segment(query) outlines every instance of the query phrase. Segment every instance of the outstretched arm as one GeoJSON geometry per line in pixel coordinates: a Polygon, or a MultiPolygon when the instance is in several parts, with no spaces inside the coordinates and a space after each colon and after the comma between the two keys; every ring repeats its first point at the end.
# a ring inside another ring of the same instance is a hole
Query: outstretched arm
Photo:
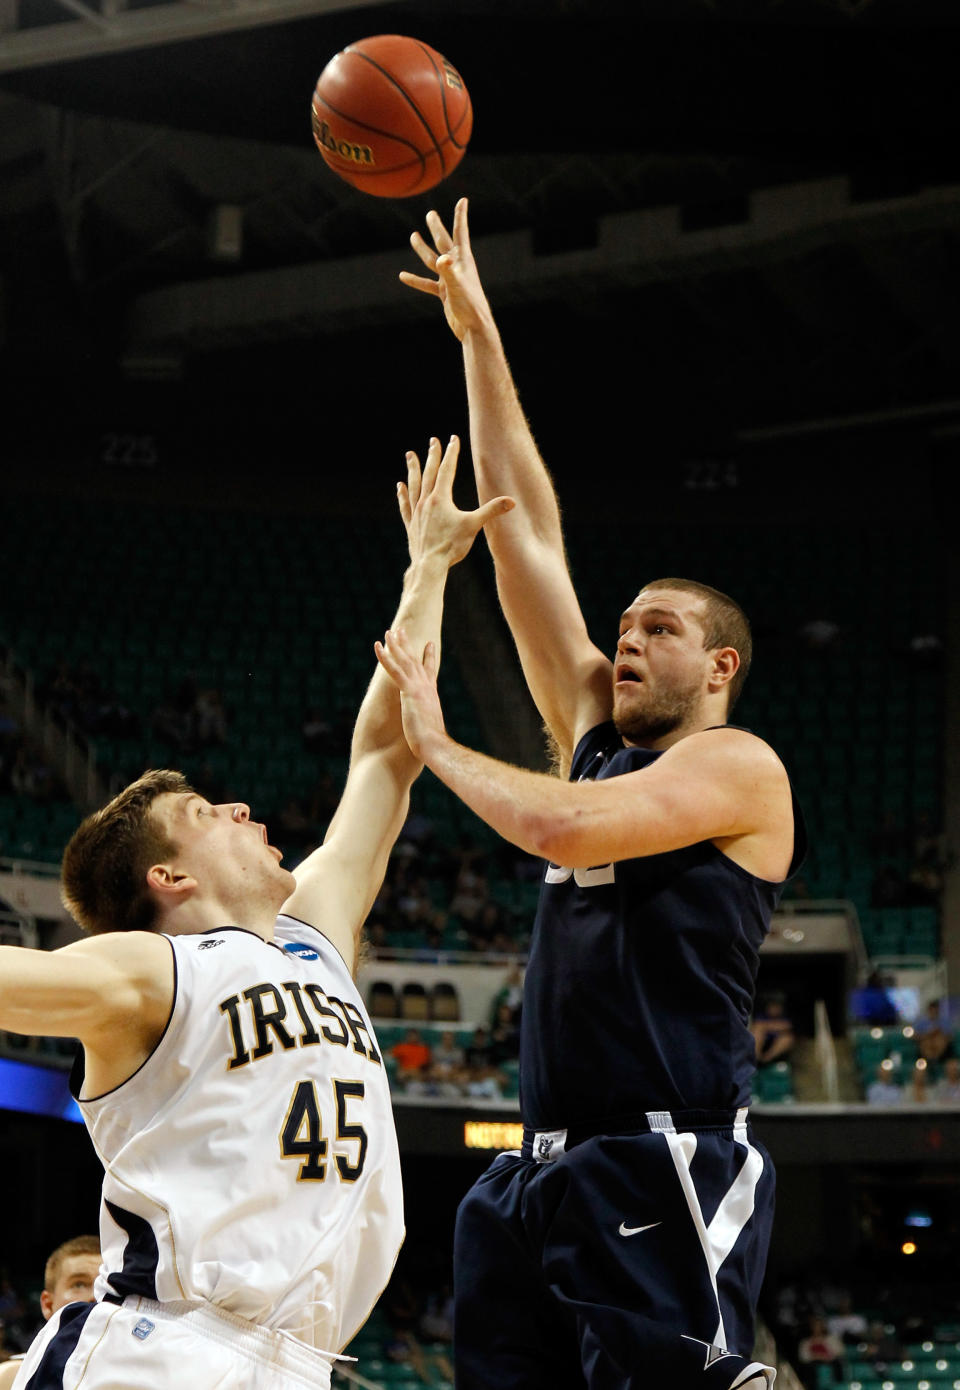
{"type": "MultiPolygon", "coordinates": [[[[305,859],[294,872],[297,886],[283,910],[315,925],[330,938],[352,968],[359,934],[382,882],[391,849],[407,815],[410,788],[423,763],[410,750],[403,733],[399,697],[387,674],[377,667],[361,705],[352,740],[350,766],[345,789],[322,846],[305,859]]],[[[467,554],[477,533],[488,520],[513,506],[511,499],[497,498],[473,512],[459,512],[451,498],[460,442],[455,437],[442,455],[439,441],[432,439],[422,474],[415,454],[407,454],[408,482],[398,486],[400,508],[407,530],[411,556],[395,621],[405,626],[420,652],[428,641],[439,644],[444,588],[449,568],[467,554]]]]}
{"type": "Polygon", "coordinates": [[[515,640],[531,695],[567,760],[583,731],[609,717],[612,702],[610,663],[590,640],[569,573],[556,494],[521,407],[494,318],[484,293],[470,245],[466,198],[456,206],[452,236],[435,211],[426,216],[433,246],[416,232],[410,240],[416,253],[435,278],[403,272],[400,278],[409,286],[439,298],[452,331],[462,344],[470,412],[470,438],[480,502],[505,492],[517,499],[517,511],[487,528],[487,539],[494,557],[500,601],[515,640]]]}
{"type": "Polygon", "coordinates": [[[455,743],[446,732],[437,693],[434,651],[430,645],[421,660],[402,632],[391,632],[376,647],[378,659],[401,690],[404,726],[410,746],[449,788],[500,835],[524,850],[568,868],[584,868],[660,853],[709,840],[716,843],[751,872],[777,882],[787,875],[793,849],[793,817],[789,785],[781,762],[765,743],[743,730],[710,729],[682,738],[645,769],[602,780],[570,783],[506,764],[455,743]]]}

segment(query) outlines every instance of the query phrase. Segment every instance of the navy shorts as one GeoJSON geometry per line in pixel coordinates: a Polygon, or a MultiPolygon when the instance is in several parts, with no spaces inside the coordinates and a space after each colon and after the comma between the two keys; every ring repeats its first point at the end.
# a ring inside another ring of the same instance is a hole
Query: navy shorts
{"type": "Polygon", "coordinates": [[[772,1384],[773,1370],[753,1361],[754,1318],[767,1256],[773,1212],[775,1179],[772,1164],[740,1113],[722,1125],[683,1128],[681,1116],[652,1115],[646,1132],[591,1137],[543,1162],[517,1153],[500,1155],[462,1200],[457,1217],[454,1254],[455,1297],[454,1352],[457,1390],[648,1390],[659,1382],[676,1389],[731,1390],[760,1373],[772,1384]]]}

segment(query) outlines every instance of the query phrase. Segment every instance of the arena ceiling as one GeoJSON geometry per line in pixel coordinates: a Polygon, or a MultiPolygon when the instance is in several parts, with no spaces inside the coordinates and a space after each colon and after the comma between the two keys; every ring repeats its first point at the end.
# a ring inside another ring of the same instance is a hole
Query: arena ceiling
{"type": "Polygon", "coordinates": [[[394,283],[408,236],[428,208],[469,193],[476,245],[500,304],[597,326],[643,323],[653,359],[679,352],[694,385],[707,378],[743,426],[838,410],[911,410],[955,394],[960,359],[950,306],[957,303],[960,242],[960,117],[955,76],[960,20],[954,0],[421,0],[408,4],[334,0],[0,0],[0,225],[8,362],[31,360],[54,340],[83,358],[85,341],[132,373],[175,371],[185,358],[415,318],[425,307],[394,283]],[[332,177],[311,145],[308,110],[313,82],[327,59],[351,39],[377,32],[415,33],[452,58],[468,83],[476,111],[474,139],[460,170],[435,195],[397,201],[363,196],[332,177]]]}

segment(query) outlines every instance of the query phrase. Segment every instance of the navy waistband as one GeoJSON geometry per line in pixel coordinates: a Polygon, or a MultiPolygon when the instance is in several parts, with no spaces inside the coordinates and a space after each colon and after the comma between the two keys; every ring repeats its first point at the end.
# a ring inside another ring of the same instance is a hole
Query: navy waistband
{"type": "Polygon", "coordinates": [[[623,1136],[654,1133],[670,1130],[681,1132],[735,1128],[739,1124],[748,1124],[748,1115],[746,1107],[736,1110],[685,1110],[669,1112],[650,1112],[618,1117],[610,1122],[599,1121],[584,1125],[552,1130],[537,1130],[524,1125],[521,1156],[542,1161],[550,1161],[591,1138],[602,1136],[623,1136]]]}

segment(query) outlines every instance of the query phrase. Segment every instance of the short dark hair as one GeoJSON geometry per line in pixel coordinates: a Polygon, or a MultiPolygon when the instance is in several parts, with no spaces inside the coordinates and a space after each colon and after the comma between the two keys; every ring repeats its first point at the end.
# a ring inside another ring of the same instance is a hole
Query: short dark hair
{"type": "Polygon", "coordinates": [[[157,908],[146,883],[146,872],[153,863],[171,856],[178,849],[152,811],[155,798],[167,792],[188,792],[192,790],[182,773],[169,770],[148,770],[101,809],[88,816],[72,835],[64,853],[61,876],[61,900],[82,929],[92,934],[153,929],[157,908]]]}
{"type": "Polygon", "coordinates": [[[722,592],[699,581],[673,577],[646,583],[641,591],[652,589],[667,589],[689,593],[703,600],[704,647],[707,651],[729,646],[738,652],[741,664],[728,686],[728,716],[739,698],[752,662],[752,635],[749,621],[744,611],[736,601],[722,592]]]}
{"type": "Polygon", "coordinates": [[[49,1256],[45,1266],[44,1277],[44,1288],[48,1293],[54,1288],[65,1260],[81,1255],[94,1255],[101,1258],[101,1249],[99,1237],[91,1235],[81,1235],[68,1240],[55,1249],[49,1256]]]}

